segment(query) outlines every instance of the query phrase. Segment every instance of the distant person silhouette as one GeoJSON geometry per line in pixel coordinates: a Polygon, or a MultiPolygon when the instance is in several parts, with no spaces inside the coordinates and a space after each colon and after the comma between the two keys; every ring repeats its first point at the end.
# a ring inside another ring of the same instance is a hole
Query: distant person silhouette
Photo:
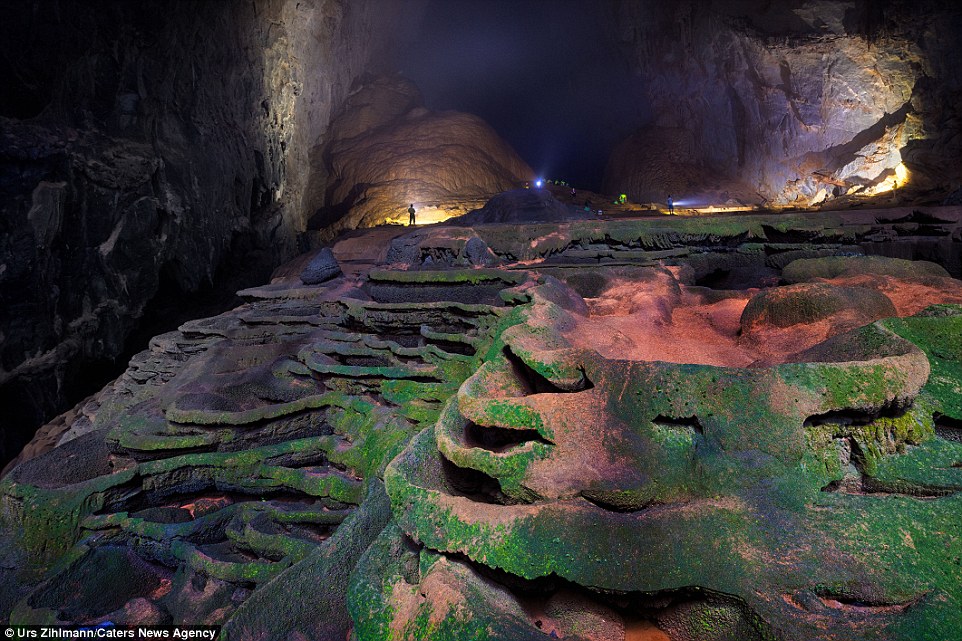
{"type": "Polygon", "coordinates": [[[673,199],[671,195],[668,195],[667,202],[669,214],[673,214],[674,212],[673,199]]]}
{"type": "Polygon", "coordinates": [[[409,219],[409,225],[415,225],[415,217],[416,211],[412,203],[408,207],[409,219]]]}

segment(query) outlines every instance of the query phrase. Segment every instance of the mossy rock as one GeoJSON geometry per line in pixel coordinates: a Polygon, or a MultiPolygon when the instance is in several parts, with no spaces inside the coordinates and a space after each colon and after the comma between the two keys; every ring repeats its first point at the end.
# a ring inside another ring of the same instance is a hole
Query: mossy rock
{"type": "Polygon", "coordinates": [[[780,328],[823,321],[843,312],[850,314],[854,323],[863,324],[884,318],[897,316],[897,311],[891,300],[882,293],[870,289],[855,287],[844,287],[823,283],[801,283],[760,292],[749,301],[741,316],[741,330],[747,333],[757,328],[768,326],[780,328]]]}
{"type": "MultiPolygon", "coordinates": [[[[623,609],[635,594],[658,595],[667,611],[657,621],[677,639],[836,639],[843,629],[847,639],[940,639],[962,632],[962,588],[955,565],[938,568],[962,555],[962,540],[943,541],[946,526],[959,516],[962,471],[952,468],[957,445],[936,437],[933,425],[934,400],[925,386],[932,358],[954,356],[951,325],[960,317],[946,312],[921,318],[940,327],[874,325],[839,337],[825,348],[834,358],[748,369],[611,360],[586,351],[568,350],[558,328],[568,325],[567,313],[535,292],[526,320],[501,334],[508,351],[494,352],[447,407],[435,429],[423,432],[389,465],[384,478],[401,531],[437,556],[488,572],[502,587],[489,584],[455,611],[464,622],[487,619],[491,603],[503,603],[503,586],[561,580],[616,596],[623,609]],[[834,490],[849,471],[854,456],[840,461],[840,442],[856,451],[863,493],[834,490]],[[561,387],[560,366],[581,371],[589,385],[561,387]],[[666,606],[684,590],[699,589],[703,597],[666,606]],[[548,380],[533,386],[525,367],[548,380]],[[925,353],[909,341],[919,338],[925,353]]],[[[380,595],[396,630],[416,630],[431,609],[426,603],[412,610],[396,592],[380,595]]],[[[565,605],[556,619],[576,627],[604,609],[584,606],[584,617],[572,616],[565,605]]],[[[405,581],[415,593],[420,577],[405,581]]]]}
{"type": "Polygon", "coordinates": [[[807,258],[795,260],[786,265],[782,272],[782,278],[789,283],[809,282],[818,279],[832,279],[840,277],[855,276],[866,274],[892,276],[899,278],[920,279],[938,277],[950,277],[949,273],[938,264],[926,261],[916,261],[878,256],[827,256],[818,258],[807,258]]]}

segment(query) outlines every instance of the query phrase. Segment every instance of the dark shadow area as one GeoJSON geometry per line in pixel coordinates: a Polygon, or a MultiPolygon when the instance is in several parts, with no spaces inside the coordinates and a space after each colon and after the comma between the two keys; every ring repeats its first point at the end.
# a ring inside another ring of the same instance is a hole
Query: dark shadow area
{"type": "MultiPolygon", "coordinates": [[[[115,358],[75,358],[64,364],[62,381],[58,381],[54,370],[33,378],[15,379],[0,387],[0,404],[4,409],[0,419],[0,469],[13,459],[30,440],[39,428],[100,390],[123,373],[131,357],[148,348],[150,338],[173,330],[189,320],[217,315],[239,305],[241,301],[236,294],[238,290],[268,281],[270,273],[269,267],[255,261],[257,268],[246,270],[237,265],[224,265],[218,270],[214,283],[194,292],[185,292],[169,272],[162,270],[158,290],[123,342],[123,351],[115,358]]],[[[245,262],[242,257],[235,262],[245,262]]]]}
{"type": "Polygon", "coordinates": [[[962,420],[955,419],[941,414],[934,415],[935,427],[936,436],[945,440],[962,444],[962,420]]]}
{"type": "Polygon", "coordinates": [[[482,472],[468,468],[459,467],[441,455],[439,457],[442,475],[454,494],[468,498],[475,502],[491,504],[508,505],[517,502],[504,495],[498,480],[482,472]]]}
{"type": "Polygon", "coordinates": [[[481,448],[498,453],[503,453],[518,445],[530,442],[539,442],[545,444],[551,444],[534,429],[511,429],[499,427],[481,426],[469,421],[465,427],[464,433],[465,437],[465,444],[469,447],[481,448]]]}
{"type": "Polygon", "coordinates": [[[559,638],[557,631],[550,629],[553,618],[547,615],[557,607],[571,614],[581,611],[598,614],[606,610],[623,621],[627,639],[696,638],[689,636],[695,621],[711,621],[711,639],[737,639],[741,641],[758,641],[775,637],[767,624],[741,598],[695,586],[655,592],[603,592],[588,589],[554,574],[533,579],[527,579],[476,562],[461,554],[444,554],[452,561],[466,566],[479,576],[503,588],[529,616],[532,627],[542,632],[546,638],[559,638]]]}
{"type": "Polygon", "coordinates": [[[514,375],[523,387],[523,392],[525,396],[529,395],[547,393],[572,393],[591,389],[595,387],[582,371],[582,381],[573,389],[563,389],[532,368],[506,346],[503,352],[512,367],[514,375]]]}

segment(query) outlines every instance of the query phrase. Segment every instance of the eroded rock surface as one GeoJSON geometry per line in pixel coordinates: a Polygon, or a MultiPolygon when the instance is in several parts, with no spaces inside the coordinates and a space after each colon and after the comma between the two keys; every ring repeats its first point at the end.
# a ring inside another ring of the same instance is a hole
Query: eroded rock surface
{"type": "MultiPolygon", "coordinates": [[[[0,606],[13,623],[165,623],[183,621],[225,624],[229,638],[504,639],[564,638],[624,641],[948,639],[962,633],[962,545],[954,533],[962,512],[962,284],[936,264],[857,254],[858,249],[896,246],[912,237],[885,234],[905,216],[862,213],[792,217],[603,221],[417,229],[390,241],[381,261],[358,262],[355,235],[331,253],[356,263],[348,274],[311,286],[298,279],[306,257],[269,284],[240,292],[246,304],[155,338],[121,378],[61,421],[54,448],[40,442],[0,483],[0,606]],[[499,262],[499,267],[467,266],[467,244],[477,238],[499,262]],[[751,275],[753,282],[736,290],[715,273],[721,267],[751,275]]],[[[957,210],[930,211],[948,231],[942,258],[956,256],[957,210]]]]}
{"type": "Polygon", "coordinates": [[[6,410],[0,422],[0,460],[10,460],[40,423],[64,407],[68,394],[125,351],[124,340],[141,322],[146,310],[166,315],[187,294],[218,284],[230,296],[239,286],[265,281],[273,266],[297,253],[297,235],[307,226],[304,213],[323,203],[324,163],[311,161],[333,114],[356,78],[398,28],[398,17],[420,11],[418,3],[270,0],[256,3],[91,2],[63,4],[29,0],[8,7],[0,30],[5,86],[0,108],[0,325],[0,397],[6,410]],[[160,294],[162,304],[149,310],[148,303],[160,294]]]}

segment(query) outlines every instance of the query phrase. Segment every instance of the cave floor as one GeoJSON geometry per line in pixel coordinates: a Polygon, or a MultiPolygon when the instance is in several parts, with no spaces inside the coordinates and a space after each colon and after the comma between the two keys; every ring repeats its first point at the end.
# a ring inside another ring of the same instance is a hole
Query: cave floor
{"type": "Polygon", "coordinates": [[[962,208],[909,208],[773,215],[667,216],[508,225],[383,227],[346,233],[331,246],[343,274],[310,286],[300,280],[312,253],[277,269],[271,283],[241,291],[243,306],[154,338],[120,378],[43,434],[0,484],[4,616],[17,623],[158,624],[182,621],[223,625],[231,638],[450,638],[533,639],[558,637],[687,641],[705,624],[722,638],[802,640],[950,638],[962,631],[961,542],[948,534],[962,513],[962,324],[962,208]]]}

